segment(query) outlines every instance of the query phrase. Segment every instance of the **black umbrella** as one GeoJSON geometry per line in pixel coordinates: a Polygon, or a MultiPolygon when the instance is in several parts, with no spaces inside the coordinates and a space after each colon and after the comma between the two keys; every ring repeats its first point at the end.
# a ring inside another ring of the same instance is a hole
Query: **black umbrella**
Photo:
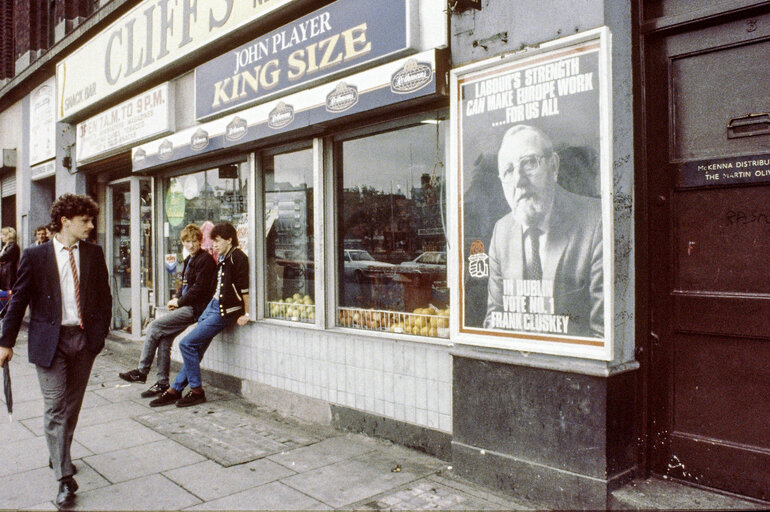
{"type": "Polygon", "coordinates": [[[11,381],[9,363],[8,361],[5,361],[3,368],[3,375],[4,387],[5,399],[9,416],[10,421],[12,422],[13,401],[11,385],[11,381]]]}

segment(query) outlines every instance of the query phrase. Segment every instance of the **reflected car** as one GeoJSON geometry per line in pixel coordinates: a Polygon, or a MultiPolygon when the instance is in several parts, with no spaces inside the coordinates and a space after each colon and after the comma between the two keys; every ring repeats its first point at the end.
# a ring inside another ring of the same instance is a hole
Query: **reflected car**
{"type": "Polygon", "coordinates": [[[345,279],[353,280],[359,283],[378,277],[388,277],[392,276],[392,270],[395,265],[388,263],[375,260],[373,256],[366,250],[354,249],[344,249],[344,275],[345,279]]]}
{"type": "Polygon", "coordinates": [[[432,282],[436,280],[446,281],[447,263],[447,259],[446,252],[440,251],[428,251],[421,254],[412,260],[401,262],[397,271],[404,276],[412,279],[419,278],[419,282],[432,282]]]}

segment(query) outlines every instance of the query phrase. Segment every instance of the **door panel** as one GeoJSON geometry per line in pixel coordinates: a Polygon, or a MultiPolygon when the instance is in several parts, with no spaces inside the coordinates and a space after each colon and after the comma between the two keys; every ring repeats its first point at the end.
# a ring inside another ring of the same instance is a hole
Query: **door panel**
{"type": "Polygon", "coordinates": [[[735,156],[770,158],[770,135],[752,127],[738,137],[728,128],[734,120],[770,110],[770,69],[765,60],[770,51],[770,13],[755,13],[752,19],[736,19],[649,39],[645,48],[645,149],[649,200],[650,280],[651,293],[650,322],[652,332],[650,386],[651,467],[655,473],[770,501],[770,363],[770,182],[761,176],[736,184],[695,182],[679,179],[684,166],[735,156]]]}

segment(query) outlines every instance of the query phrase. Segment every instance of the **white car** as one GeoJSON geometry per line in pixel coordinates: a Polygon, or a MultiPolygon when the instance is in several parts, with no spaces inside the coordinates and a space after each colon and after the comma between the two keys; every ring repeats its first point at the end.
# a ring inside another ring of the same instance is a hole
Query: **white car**
{"type": "Polygon", "coordinates": [[[392,276],[392,270],[395,265],[388,263],[375,260],[371,254],[366,250],[354,249],[346,249],[344,252],[344,275],[346,279],[351,279],[357,282],[361,283],[379,276],[384,277],[388,277],[392,276]]]}

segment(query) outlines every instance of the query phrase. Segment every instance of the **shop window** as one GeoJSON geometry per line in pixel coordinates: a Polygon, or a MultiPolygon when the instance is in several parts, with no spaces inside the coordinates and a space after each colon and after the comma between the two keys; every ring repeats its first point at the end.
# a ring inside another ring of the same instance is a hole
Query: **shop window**
{"type": "Polygon", "coordinates": [[[166,290],[172,295],[181,282],[184,258],[188,255],[184,250],[180,238],[181,230],[190,223],[197,225],[203,232],[202,249],[210,253],[214,259],[218,258],[209,235],[214,225],[223,222],[229,222],[236,228],[240,247],[248,255],[248,236],[247,218],[248,178],[247,163],[228,165],[195,173],[165,179],[163,183],[165,194],[163,207],[164,251],[166,290]]]}
{"type": "Polygon", "coordinates": [[[298,151],[266,156],[263,160],[264,191],[265,249],[266,317],[315,324],[314,264],[313,195],[313,161],[311,148],[298,151]]]}
{"type": "Polygon", "coordinates": [[[338,295],[337,324],[346,327],[434,337],[448,337],[449,317],[449,290],[447,285],[446,242],[446,179],[444,162],[446,122],[434,118],[413,126],[341,142],[336,146],[338,166],[338,295]]]}

